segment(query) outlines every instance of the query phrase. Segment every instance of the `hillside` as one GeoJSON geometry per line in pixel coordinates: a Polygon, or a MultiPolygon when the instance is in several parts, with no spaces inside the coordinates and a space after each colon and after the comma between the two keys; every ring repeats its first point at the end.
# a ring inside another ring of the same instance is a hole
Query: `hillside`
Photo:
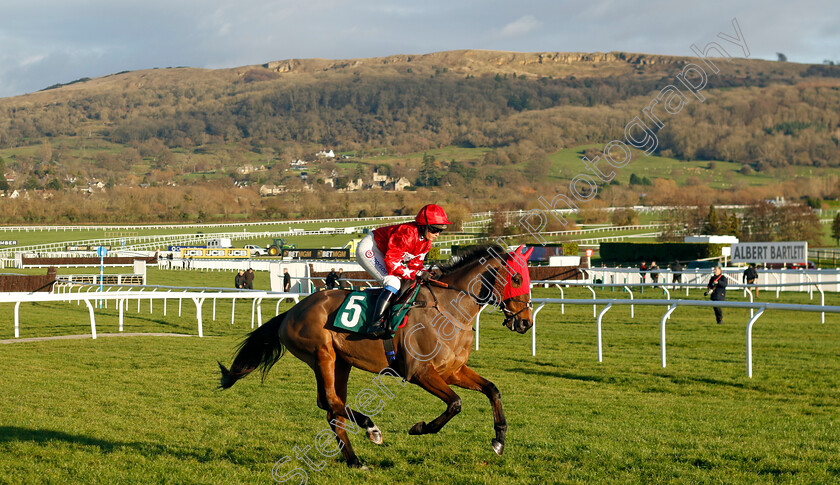
{"type": "MultiPolygon", "coordinates": [[[[182,203],[155,204],[154,214],[164,219],[196,217],[200,208],[205,217],[254,217],[281,212],[294,215],[308,209],[307,194],[263,200],[251,188],[230,192],[244,183],[286,185],[291,193],[303,187],[297,173],[288,171],[289,160],[310,157],[324,146],[352,156],[352,164],[310,164],[311,183],[334,176],[368,178],[375,168],[426,187],[408,196],[354,194],[352,211],[410,209],[440,185],[450,186],[445,195],[480,206],[521,205],[516,197],[500,201],[493,189],[511,188],[516,194],[557,191],[556,181],[571,178],[577,171],[568,155],[589,150],[590,159],[605,142],[623,137],[624,128],[694,58],[624,53],[522,53],[467,50],[365,59],[292,59],[230,69],[167,68],[119,73],[0,100],[0,155],[13,179],[10,188],[49,188],[58,194],[95,179],[131,194],[134,188],[166,190],[168,195],[125,195],[125,200],[183,199],[182,203]],[[449,147],[470,155],[423,161],[423,152],[447,153],[449,147]],[[265,173],[238,174],[235,169],[246,164],[265,165],[265,173]],[[205,193],[225,194],[210,203],[191,203],[205,193]]],[[[721,73],[708,76],[702,104],[691,97],[680,114],[666,117],[653,155],[672,164],[716,161],[727,167],[743,166],[744,185],[754,173],[760,185],[781,183],[798,174],[819,177],[834,174],[840,165],[840,67],[737,59],[717,62],[721,73]]],[[[703,174],[668,166],[655,174],[668,174],[681,185],[704,185],[703,174]]],[[[93,218],[93,209],[79,211],[86,205],[67,195],[70,217],[93,218]]],[[[108,198],[116,213],[127,210],[124,204],[108,198]]],[[[810,195],[833,197],[821,189],[810,195]]],[[[151,202],[132,210],[143,213],[151,202]]]]}

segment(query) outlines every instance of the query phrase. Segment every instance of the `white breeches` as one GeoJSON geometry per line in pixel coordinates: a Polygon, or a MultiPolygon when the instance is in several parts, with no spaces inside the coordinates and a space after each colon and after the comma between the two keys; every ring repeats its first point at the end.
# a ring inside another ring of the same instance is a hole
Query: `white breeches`
{"type": "Polygon", "coordinates": [[[357,245],[355,255],[357,260],[363,268],[381,284],[393,291],[399,290],[401,283],[399,278],[393,275],[388,275],[384,256],[377,246],[372,233],[368,233],[357,245]]]}

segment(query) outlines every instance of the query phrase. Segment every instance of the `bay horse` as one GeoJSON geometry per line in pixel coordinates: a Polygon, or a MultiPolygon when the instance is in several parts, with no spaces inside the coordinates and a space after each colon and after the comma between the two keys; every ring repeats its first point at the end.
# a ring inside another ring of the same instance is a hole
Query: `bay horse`
{"type": "Polygon", "coordinates": [[[499,244],[476,248],[436,270],[437,283],[423,284],[416,301],[422,305],[412,309],[392,340],[397,359],[389,366],[382,340],[373,340],[333,327],[332,322],[349,291],[336,289],[314,293],[249,334],[240,345],[230,370],[221,365],[221,388],[226,389],[260,367],[263,377],[287,350],[313,369],[317,384],[317,406],[327,412],[327,419],[338,441],[338,445],[349,467],[362,466],[351,446],[347,431],[362,428],[373,443],[382,444],[382,433],[369,417],[346,404],[349,373],[353,367],[374,373],[387,371],[423,388],[446,403],[445,411],[430,422],[418,422],[408,430],[411,435],[436,433],[461,410],[461,398],[448,386],[452,385],[484,393],[491,401],[495,434],[490,446],[498,455],[502,455],[505,440],[506,422],[498,390],[495,385],[467,366],[473,339],[472,321],[485,304],[498,305],[505,314],[504,326],[523,335],[533,324],[527,259],[533,248],[506,252],[499,244]],[[351,428],[345,427],[345,420],[352,420],[351,428]]]}

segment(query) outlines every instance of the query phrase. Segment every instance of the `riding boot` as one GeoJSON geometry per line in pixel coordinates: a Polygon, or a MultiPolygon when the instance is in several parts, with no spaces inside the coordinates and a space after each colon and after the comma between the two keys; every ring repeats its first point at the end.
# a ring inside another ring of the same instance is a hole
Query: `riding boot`
{"type": "Polygon", "coordinates": [[[386,321],[387,310],[391,302],[394,298],[394,293],[388,290],[383,289],[378,298],[376,303],[373,322],[368,329],[368,335],[372,337],[379,338],[386,336],[390,334],[390,329],[386,321]]]}

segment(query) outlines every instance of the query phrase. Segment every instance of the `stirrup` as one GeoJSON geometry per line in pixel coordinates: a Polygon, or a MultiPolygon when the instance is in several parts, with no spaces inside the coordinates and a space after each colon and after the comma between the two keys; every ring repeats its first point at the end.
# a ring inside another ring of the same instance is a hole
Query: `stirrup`
{"type": "Polygon", "coordinates": [[[376,321],[369,327],[366,335],[371,337],[378,338],[382,338],[390,335],[391,332],[387,325],[386,320],[383,315],[383,318],[376,321]]]}

